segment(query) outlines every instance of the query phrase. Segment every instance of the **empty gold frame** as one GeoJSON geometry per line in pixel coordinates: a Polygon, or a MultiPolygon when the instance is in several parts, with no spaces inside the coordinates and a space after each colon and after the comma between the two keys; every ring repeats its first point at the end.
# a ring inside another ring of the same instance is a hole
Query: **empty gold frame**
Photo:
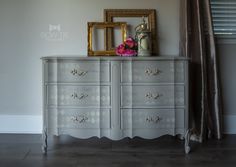
{"type": "MultiPolygon", "coordinates": [[[[140,23],[142,17],[146,17],[148,22],[148,25],[151,31],[152,45],[152,54],[158,54],[157,32],[156,23],[156,10],[154,9],[104,9],[104,21],[107,22],[113,22],[115,17],[116,18],[129,17],[131,18],[140,17],[140,23]]],[[[106,30],[107,45],[106,48],[112,48],[113,41],[114,41],[112,33],[114,32],[106,30]]],[[[126,23],[129,24],[129,22],[126,23]]],[[[135,26],[137,26],[136,24],[135,26]]]]}
{"type": "MultiPolygon", "coordinates": [[[[110,22],[88,22],[88,56],[112,56],[116,55],[115,50],[116,49],[107,49],[106,45],[107,46],[108,45],[107,42],[109,42],[105,39],[107,39],[105,31],[106,29],[110,28],[114,29],[115,28],[120,28],[121,32],[122,40],[122,42],[125,41],[126,37],[126,32],[127,26],[126,22],[114,22],[116,23],[110,22]],[[104,29],[104,42],[105,50],[93,50],[93,37],[94,39],[93,33],[95,29],[104,29]]],[[[113,36],[112,38],[114,38],[113,36]]]]}

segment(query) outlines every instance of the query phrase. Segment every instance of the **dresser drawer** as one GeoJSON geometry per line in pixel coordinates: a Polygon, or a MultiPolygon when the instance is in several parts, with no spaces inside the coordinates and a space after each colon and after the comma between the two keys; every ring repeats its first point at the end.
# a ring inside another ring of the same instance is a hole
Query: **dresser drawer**
{"type": "Polygon", "coordinates": [[[48,111],[49,117],[49,126],[50,125],[49,129],[54,128],[50,123],[51,122],[52,122],[56,123],[58,128],[65,129],[76,129],[80,128],[87,129],[106,128],[110,128],[110,110],[108,109],[60,109],[52,109],[48,111]],[[57,118],[57,121],[53,120],[57,118]]]}
{"type": "Polygon", "coordinates": [[[81,83],[108,82],[110,81],[109,72],[110,74],[109,67],[109,62],[103,61],[105,62],[87,61],[80,61],[76,62],[48,62],[47,66],[48,70],[48,77],[46,78],[46,82],[63,82],[67,83],[72,82],[81,83]]]}
{"type": "Polygon", "coordinates": [[[48,97],[47,104],[50,105],[54,105],[73,106],[89,107],[98,106],[110,106],[110,86],[78,86],[52,85],[48,85],[47,90],[47,99],[48,97]]]}
{"type": "Polygon", "coordinates": [[[171,106],[183,106],[185,103],[185,87],[183,86],[176,86],[171,85],[167,86],[122,86],[121,91],[121,107],[124,108],[137,107],[135,108],[150,107],[171,106]]]}
{"type": "Polygon", "coordinates": [[[184,82],[185,77],[184,70],[184,62],[180,61],[132,61],[122,62],[122,82],[125,83],[131,83],[129,82],[138,83],[169,83],[184,82]]]}
{"type": "Polygon", "coordinates": [[[137,129],[153,129],[151,128],[160,129],[171,129],[175,128],[175,120],[176,122],[175,115],[175,110],[159,109],[160,110],[154,109],[123,109],[122,112],[122,124],[124,129],[130,129],[128,128],[137,129]]]}

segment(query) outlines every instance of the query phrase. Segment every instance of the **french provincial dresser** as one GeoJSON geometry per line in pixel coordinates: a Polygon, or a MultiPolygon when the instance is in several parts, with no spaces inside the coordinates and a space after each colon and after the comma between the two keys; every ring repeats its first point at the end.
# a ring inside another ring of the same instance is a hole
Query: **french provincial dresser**
{"type": "Polygon", "coordinates": [[[179,135],[183,140],[185,137],[185,153],[190,152],[188,134],[188,59],[181,57],[174,57],[162,56],[156,57],[151,57],[42,57],[43,65],[43,144],[42,148],[45,153],[47,150],[47,137],[50,135],[60,135],[64,134],[79,138],[100,137],[106,137],[113,140],[119,140],[125,137],[132,138],[136,136],[147,139],[151,139],[159,137],[163,135],[179,135]]]}

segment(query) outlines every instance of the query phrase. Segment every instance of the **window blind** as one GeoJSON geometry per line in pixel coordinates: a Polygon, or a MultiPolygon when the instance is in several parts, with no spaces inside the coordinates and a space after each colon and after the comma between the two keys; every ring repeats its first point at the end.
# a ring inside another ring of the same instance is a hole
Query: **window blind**
{"type": "Polygon", "coordinates": [[[211,0],[211,7],[213,20],[214,32],[216,36],[221,37],[236,38],[236,0],[211,0]]]}

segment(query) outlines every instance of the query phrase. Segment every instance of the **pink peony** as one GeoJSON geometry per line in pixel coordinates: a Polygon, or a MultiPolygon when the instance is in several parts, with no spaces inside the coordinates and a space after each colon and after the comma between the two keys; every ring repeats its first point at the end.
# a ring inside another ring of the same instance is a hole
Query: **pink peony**
{"type": "Polygon", "coordinates": [[[124,44],[120,44],[116,49],[116,54],[121,55],[119,54],[124,54],[125,52],[125,45],[124,44]]]}
{"type": "Polygon", "coordinates": [[[138,50],[137,46],[137,42],[131,37],[127,38],[124,42],[125,43],[120,44],[116,49],[116,54],[122,56],[136,56],[137,54],[137,50],[138,50]]]}
{"type": "Polygon", "coordinates": [[[138,55],[136,54],[138,53],[134,50],[127,49],[126,48],[125,53],[124,53],[119,56],[129,57],[138,55]]]}
{"type": "Polygon", "coordinates": [[[133,38],[130,37],[126,39],[125,44],[126,46],[127,44],[128,48],[132,48],[137,45],[136,44],[136,43],[133,38]]]}
{"type": "Polygon", "coordinates": [[[136,55],[138,53],[134,50],[129,49],[125,50],[125,54],[136,55]]]}

